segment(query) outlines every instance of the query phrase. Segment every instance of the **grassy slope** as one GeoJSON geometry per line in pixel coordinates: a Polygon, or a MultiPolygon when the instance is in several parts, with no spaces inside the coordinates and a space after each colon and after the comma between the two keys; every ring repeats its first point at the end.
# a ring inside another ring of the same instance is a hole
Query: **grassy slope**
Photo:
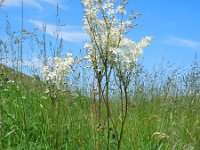
{"type": "MultiPolygon", "coordinates": [[[[122,149],[139,149],[143,150],[148,149],[171,149],[200,149],[200,102],[192,97],[175,97],[168,98],[168,100],[158,97],[151,101],[141,100],[135,97],[130,108],[126,124],[122,146],[122,149]]],[[[51,128],[50,126],[52,109],[56,109],[58,105],[52,108],[51,101],[45,93],[46,86],[42,83],[24,75],[16,72],[4,66],[0,65],[0,75],[2,72],[5,74],[0,76],[0,149],[50,149],[50,136],[51,128]],[[7,80],[15,80],[15,82],[7,82],[7,80]]],[[[73,149],[93,149],[94,123],[95,120],[92,114],[92,102],[91,102],[83,97],[75,97],[61,93],[59,97],[61,101],[61,110],[60,129],[58,133],[60,135],[60,140],[64,148],[73,149]]],[[[113,118],[117,123],[119,120],[119,110],[116,103],[112,105],[113,118]]],[[[112,149],[115,149],[116,139],[113,132],[112,141],[113,145],[112,149]]],[[[58,112],[56,112],[56,117],[58,117],[58,112]]],[[[53,126],[57,126],[56,122],[53,126]]]]}

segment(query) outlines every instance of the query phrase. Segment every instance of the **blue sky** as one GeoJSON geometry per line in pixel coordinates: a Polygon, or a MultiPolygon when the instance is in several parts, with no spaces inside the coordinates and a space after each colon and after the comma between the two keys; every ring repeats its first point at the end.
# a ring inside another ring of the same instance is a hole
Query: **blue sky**
{"type": "MultiPolygon", "coordinates": [[[[192,63],[195,54],[196,52],[200,58],[200,8],[200,1],[196,0],[195,1],[181,0],[156,0],[152,1],[148,0],[129,0],[129,4],[126,11],[134,11],[142,14],[139,18],[134,21],[139,24],[137,25],[128,36],[133,40],[137,41],[146,36],[153,36],[154,40],[150,46],[144,50],[144,54],[142,57],[143,65],[149,69],[155,64],[160,65],[160,64],[168,61],[178,67],[178,66],[188,68],[192,63]]],[[[61,28],[61,33],[64,40],[65,51],[70,51],[76,56],[80,55],[80,50],[88,38],[83,30],[83,24],[82,20],[83,14],[79,0],[24,0],[24,28],[27,30],[34,30],[32,29],[38,27],[41,34],[42,32],[41,27],[42,23],[47,25],[47,32],[49,36],[49,39],[53,40],[54,33],[56,28],[56,5],[59,4],[60,8],[60,15],[61,25],[66,25],[61,28]]],[[[21,0],[5,0],[4,7],[0,9],[1,14],[0,29],[0,39],[5,37],[4,31],[5,25],[5,12],[8,17],[12,30],[19,31],[21,26],[21,0]]],[[[24,48],[24,55],[28,57],[29,51],[24,48]]]]}

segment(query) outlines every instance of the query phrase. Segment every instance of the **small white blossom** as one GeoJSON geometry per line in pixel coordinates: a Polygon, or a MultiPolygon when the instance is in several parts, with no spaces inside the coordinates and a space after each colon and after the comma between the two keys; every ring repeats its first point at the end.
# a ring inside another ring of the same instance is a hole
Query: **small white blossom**
{"type": "Polygon", "coordinates": [[[83,4],[87,6],[91,5],[92,4],[92,0],[86,0],[82,2],[84,3],[83,4]]]}
{"type": "Polygon", "coordinates": [[[42,66],[41,71],[42,74],[44,79],[45,79],[45,81],[51,82],[59,86],[60,82],[63,81],[66,75],[72,72],[71,67],[74,62],[74,58],[73,60],[72,55],[71,53],[66,53],[67,57],[65,58],[64,59],[58,56],[56,56],[53,60],[53,64],[49,64],[45,66],[42,66]]]}
{"type": "Polygon", "coordinates": [[[7,83],[15,83],[15,81],[13,80],[8,80],[7,83]]]}
{"type": "Polygon", "coordinates": [[[117,14],[118,13],[126,14],[126,11],[124,9],[124,5],[123,7],[120,3],[120,6],[119,4],[116,10],[117,14]]]}

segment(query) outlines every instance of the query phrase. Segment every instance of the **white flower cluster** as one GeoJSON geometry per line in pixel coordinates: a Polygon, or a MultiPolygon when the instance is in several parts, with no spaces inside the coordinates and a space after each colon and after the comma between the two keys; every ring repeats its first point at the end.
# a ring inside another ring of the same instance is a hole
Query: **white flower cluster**
{"type": "Polygon", "coordinates": [[[110,63],[114,64],[119,63],[124,67],[130,68],[139,57],[142,53],[144,48],[150,44],[152,37],[146,37],[137,43],[125,37],[126,35],[134,26],[132,23],[132,19],[135,19],[136,15],[131,15],[129,19],[125,21],[122,20],[124,14],[126,14],[125,7],[128,2],[124,0],[116,6],[116,0],[82,0],[83,5],[85,14],[84,21],[84,27],[91,40],[90,42],[85,44],[84,48],[88,49],[87,50],[88,54],[85,58],[89,60],[92,64],[91,68],[95,69],[99,69],[99,62],[106,57],[110,63]]]}
{"type": "Polygon", "coordinates": [[[148,36],[144,38],[143,38],[140,42],[136,43],[126,38],[123,39],[120,44],[121,50],[118,56],[119,56],[117,61],[120,61],[121,65],[126,68],[131,68],[137,60],[141,55],[143,53],[143,49],[149,45],[150,45],[150,43],[152,39],[153,38],[148,36]]]}
{"type": "Polygon", "coordinates": [[[50,82],[57,85],[58,87],[59,85],[62,81],[63,81],[67,74],[71,73],[72,72],[71,67],[74,62],[74,60],[71,53],[67,53],[67,57],[65,58],[64,59],[58,56],[57,56],[53,59],[53,63],[46,65],[42,66],[41,72],[43,77],[45,81],[50,82]]]}

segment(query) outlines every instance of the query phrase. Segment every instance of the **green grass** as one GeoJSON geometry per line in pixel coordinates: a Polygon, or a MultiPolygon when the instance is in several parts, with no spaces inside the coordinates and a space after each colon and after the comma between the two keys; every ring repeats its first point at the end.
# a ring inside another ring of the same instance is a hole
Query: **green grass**
{"type": "MultiPolygon", "coordinates": [[[[129,107],[127,120],[124,133],[121,149],[140,150],[155,150],[159,149],[164,150],[172,149],[177,150],[187,149],[189,150],[194,149],[196,150],[200,149],[200,101],[196,98],[191,96],[165,97],[158,96],[151,100],[143,99],[142,100],[138,97],[133,97],[129,107]]],[[[52,101],[45,93],[47,86],[43,83],[30,77],[24,75],[13,71],[13,70],[1,65],[0,70],[5,74],[0,76],[0,149],[4,150],[9,149],[9,150],[24,149],[30,150],[41,149],[54,149],[51,144],[51,117],[52,109],[59,109],[57,104],[52,107],[52,101]],[[15,82],[9,82],[13,80],[15,82]]],[[[83,96],[74,96],[69,93],[59,92],[59,98],[61,102],[61,115],[58,125],[55,121],[54,127],[55,129],[54,136],[59,137],[60,149],[67,149],[71,150],[76,149],[94,149],[94,137],[95,119],[92,113],[93,104],[91,100],[83,96]]],[[[113,119],[117,123],[120,119],[120,113],[117,102],[112,102],[111,104],[113,119]]],[[[117,149],[116,142],[115,133],[111,131],[112,137],[111,141],[112,145],[111,149],[117,149]]],[[[106,149],[106,137],[103,136],[103,149],[106,149]]],[[[59,113],[57,110],[55,113],[57,118],[59,113]]]]}

